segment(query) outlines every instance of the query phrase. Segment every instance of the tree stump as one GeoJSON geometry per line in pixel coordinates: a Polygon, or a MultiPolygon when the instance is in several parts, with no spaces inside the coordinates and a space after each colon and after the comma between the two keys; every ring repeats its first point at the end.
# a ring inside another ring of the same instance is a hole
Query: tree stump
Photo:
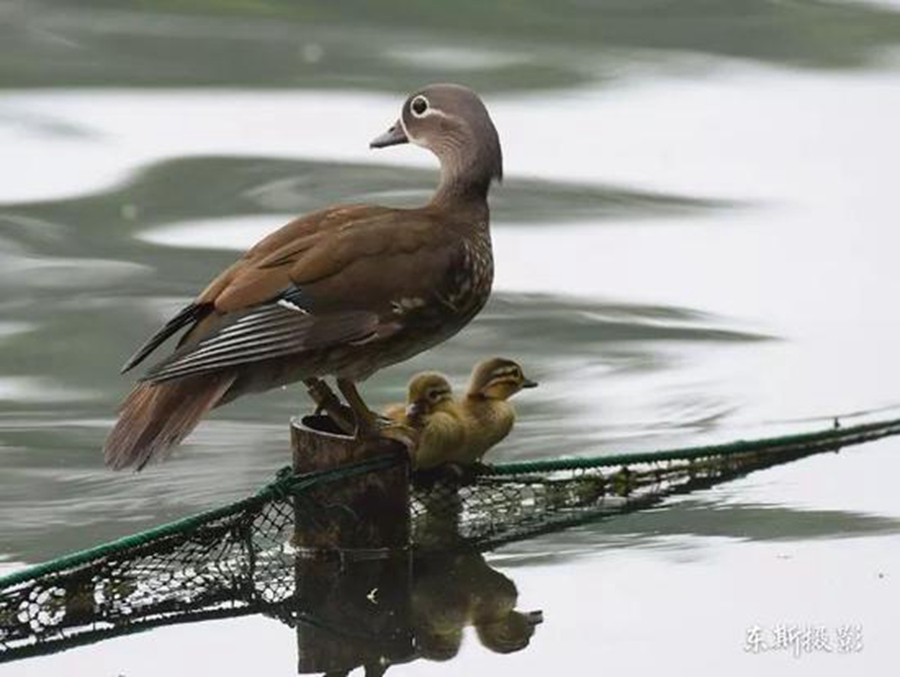
{"type": "Polygon", "coordinates": [[[297,627],[298,669],[300,673],[319,672],[343,673],[364,665],[368,673],[377,674],[386,662],[401,662],[414,652],[409,604],[411,583],[408,450],[398,442],[389,439],[359,440],[339,433],[327,416],[311,416],[291,422],[294,473],[328,470],[380,456],[395,455],[401,462],[386,469],[370,471],[313,485],[294,499],[295,524],[293,542],[297,550],[295,567],[296,597],[302,610],[297,627]]]}

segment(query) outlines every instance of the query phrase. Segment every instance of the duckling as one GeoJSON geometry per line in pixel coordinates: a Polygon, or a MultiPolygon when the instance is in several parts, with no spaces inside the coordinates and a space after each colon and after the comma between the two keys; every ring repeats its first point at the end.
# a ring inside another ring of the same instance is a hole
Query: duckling
{"type": "Polygon", "coordinates": [[[503,440],[510,433],[515,421],[515,410],[509,399],[523,389],[536,387],[539,383],[526,377],[520,365],[509,359],[497,357],[480,362],[473,369],[466,396],[460,403],[466,422],[466,438],[464,447],[456,455],[455,462],[465,464],[477,463],[494,446],[503,440]]]}
{"type": "Polygon", "coordinates": [[[465,427],[462,413],[458,404],[454,399],[451,385],[443,374],[435,372],[422,372],[412,378],[407,388],[407,404],[391,404],[383,412],[386,417],[419,432],[418,440],[413,455],[413,467],[418,470],[429,469],[441,464],[454,457],[465,441],[465,427]]]}
{"type": "Polygon", "coordinates": [[[450,384],[444,375],[434,372],[424,372],[415,376],[408,385],[407,405],[394,404],[384,410],[385,416],[421,432],[414,454],[413,467],[417,470],[426,470],[444,464],[471,465],[480,461],[487,451],[506,437],[512,428],[515,420],[515,410],[508,400],[520,390],[537,386],[536,382],[526,377],[518,364],[505,358],[494,358],[479,363],[474,367],[466,395],[462,398],[454,398],[450,384]]]}

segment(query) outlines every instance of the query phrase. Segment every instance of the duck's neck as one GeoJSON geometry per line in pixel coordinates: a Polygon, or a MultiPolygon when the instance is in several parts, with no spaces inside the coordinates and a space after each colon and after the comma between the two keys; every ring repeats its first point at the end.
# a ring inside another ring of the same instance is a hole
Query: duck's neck
{"type": "Polygon", "coordinates": [[[472,176],[442,168],[441,179],[436,191],[431,200],[432,204],[444,206],[486,206],[491,182],[490,176],[472,176]]]}
{"type": "Polygon", "coordinates": [[[477,421],[477,426],[482,429],[483,434],[492,435],[497,432],[498,427],[501,431],[500,438],[502,439],[511,427],[515,417],[515,411],[510,402],[503,400],[486,398],[481,395],[467,394],[463,407],[465,411],[477,421]]]}
{"type": "Polygon", "coordinates": [[[468,406],[474,408],[488,409],[500,406],[505,401],[487,397],[483,394],[477,391],[473,392],[471,391],[466,394],[465,400],[468,406]]]}
{"type": "Polygon", "coordinates": [[[492,182],[501,177],[500,161],[495,156],[495,152],[488,147],[476,152],[471,152],[471,146],[465,148],[448,143],[436,151],[441,164],[441,179],[431,202],[435,205],[442,206],[487,208],[487,198],[492,182]]]}

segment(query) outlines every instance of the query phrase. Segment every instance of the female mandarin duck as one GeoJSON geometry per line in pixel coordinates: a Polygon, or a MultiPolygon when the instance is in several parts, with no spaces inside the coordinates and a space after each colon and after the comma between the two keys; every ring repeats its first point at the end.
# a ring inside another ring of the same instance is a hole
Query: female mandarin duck
{"type": "Polygon", "coordinates": [[[262,240],[216,278],[196,298],[150,338],[125,365],[122,372],[132,369],[178,330],[187,329],[174,352],[152,367],[122,403],[117,423],[105,442],[105,460],[111,468],[143,467],[186,437],[209,410],[241,396],[304,380],[318,402],[334,406],[334,398],[319,377],[334,376],[356,419],[357,435],[377,434],[381,422],[361,399],[355,384],[383,367],[400,362],[453,336],[481,310],[491,292],[493,269],[487,197],[491,182],[502,179],[502,157],[498,135],[483,103],[474,92],[460,85],[430,85],[408,97],[395,124],[370,144],[374,149],[410,142],[434,152],[441,165],[440,182],[430,202],[421,208],[401,209],[364,205],[338,205],[298,218],[262,240]]]}
{"type": "Polygon", "coordinates": [[[424,372],[413,377],[408,386],[407,405],[392,405],[385,410],[385,415],[419,432],[413,463],[416,469],[430,469],[446,463],[469,465],[479,462],[486,453],[508,435],[514,425],[516,414],[513,406],[508,400],[522,389],[536,387],[537,383],[525,376],[520,366],[514,361],[502,358],[495,358],[479,363],[474,367],[466,395],[459,399],[454,399],[450,384],[441,373],[424,372]]]}

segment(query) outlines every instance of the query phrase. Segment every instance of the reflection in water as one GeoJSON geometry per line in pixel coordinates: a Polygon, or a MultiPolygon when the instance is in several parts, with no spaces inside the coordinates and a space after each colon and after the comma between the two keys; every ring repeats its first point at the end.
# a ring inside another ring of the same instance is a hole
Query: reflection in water
{"type": "Polygon", "coordinates": [[[413,628],[419,653],[424,658],[435,660],[448,660],[456,655],[462,643],[464,627],[473,626],[482,645],[494,652],[509,653],[521,650],[528,646],[536,625],[543,620],[541,612],[521,612],[517,610],[518,592],[513,580],[487,565],[482,554],[474,552],[423,555],[414,561],[412,604],[413,628]]]}
{"type": "Polygon", "coordinates": [[[177,563],[167,571],[141,570],[140,566],[173,558],[172,552],[142,548],[127,555],[135,559],[137,569],[103,563],[48,575],[31,590],[5,591],[0,598],[0,663],[53,653],[160,626],[261,614],[274,618],[296,629],[299,673],[345,674],[362,665],[367,675],[381,675],[390,667],[420,660],[447,661],[458,655],[466,627],[474,628],[479,643],[492,652],[506,654],[525,650],[543,618],[540,611],[518,611],[518,591],[513,580],[491,567],[478,549],[459,547],[443,550],[392,550],[373,556],[372,552],[347,550],[293,556],[261,551],[249,560],[249,571],[229,556],[223,542],[212,548],[209,532],[194,540],[204,545],[203,561],[177,563]]]}
{"type": "Polygon", "coordinates": [[[354,560],[350,551],[343,561],[297,562],[297,593],[292,599],[263,611],[297,628],[298,666],[301,673],[345,674],[359,666],[364,666],[367,675],[380,674],[391,665],[405,664],[420,660],[449,661],[457,655],[463,642],[465,628],[473,628],[480,644],[494,653],[513,653],[525,649],[543,618],[541,613],[518,611],[518,591],[512,579],[488,565],[482,553],[472,550],[418,552],[411,558],[400,554],[379,559],[354,560]]]}

